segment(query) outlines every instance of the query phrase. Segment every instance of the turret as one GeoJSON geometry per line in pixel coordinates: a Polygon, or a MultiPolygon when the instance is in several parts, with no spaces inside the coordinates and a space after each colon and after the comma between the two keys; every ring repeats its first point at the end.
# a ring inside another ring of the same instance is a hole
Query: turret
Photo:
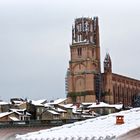
{"type": "Polygon", "coordinates": [[[104,73],[112,73],[112,65],[110,56],[107,52],[105,59],[104,60],[104,73]]]}

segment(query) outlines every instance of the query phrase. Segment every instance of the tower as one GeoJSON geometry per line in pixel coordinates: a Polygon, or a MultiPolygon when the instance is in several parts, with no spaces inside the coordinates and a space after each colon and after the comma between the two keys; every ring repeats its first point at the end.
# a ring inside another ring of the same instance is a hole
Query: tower
{"type": "Polygon", "coordinates": [[[72,27],[72,44],[70,45],[70,49],[71,57],[69,62],[69,66],[67,74],[66,82],[68,102],[78,102],[76,103],[85,102],[92,102],[96,100],[96,91],[99,91],[95,88],[100,86],[96,86],[98,82],[96,82],[97,76],[100,72],[100,51],[99,34],[98,17],[91,18],[87,18],[83,17],[75,19],[75,23],[72,27]]]}
{"type": "Polygon", "coordinates": [[[112,64],[110,55],[107,53],[104,60],[104,72],[102,78],[103,76],[103,82],[102,80],[103,84],[102,83],[103,87],[103,90],[102,91],[104,95],[104,101],[108,103],[114,103],[113,98],[113,94],[112,79],[112,64]]]}

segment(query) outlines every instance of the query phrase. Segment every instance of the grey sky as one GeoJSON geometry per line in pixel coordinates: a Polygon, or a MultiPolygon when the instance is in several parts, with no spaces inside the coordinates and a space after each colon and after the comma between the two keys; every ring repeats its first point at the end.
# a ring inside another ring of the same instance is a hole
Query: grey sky
{"type": "Polygon", "coordinates": [[[140,79],[140,67],[139,63],[140,41],[140,2],[136,0],[68,0],[6,0],[1,0],[0,3],[0,98],[4,100],[8,100],[12,97],[17,97],[37,99],[47,98],[48,100],[60,97],[65,97],[65,75],[67,68],[70,54],[69,49],[69,45],[71,42],[71,28],[75,18],[85,16],[92,17],[97,16],[99,17],[100,33],[100,37],[102,65],[103,65],[103,60],[106,52],[109,52],[111,56],[113,65],[113,72],[124,75],[140,79]]]}

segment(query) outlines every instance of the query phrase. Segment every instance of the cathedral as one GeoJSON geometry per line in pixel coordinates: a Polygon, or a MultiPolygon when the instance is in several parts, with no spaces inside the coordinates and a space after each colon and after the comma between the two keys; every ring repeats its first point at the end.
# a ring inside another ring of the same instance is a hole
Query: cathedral
{"type": "Polygon", "coordinates": [[[128,77],[118,74],[113,73],[112,70],[112,63],[110,55],[107,53],[104,60],[104,71],[102,74],[101,69],[100,46],[98,17],[91,18],[81,17],[83,18],[79,18],[75,19],[74,25],[72,27],[72,42],[70,46],[70,56],[69,67],[67,71],[66,80],[66,91],[69,104],[70,103],[94,102],[98,102],[103,101],[107,103],[114,104],[123,103],[125,107],[126,106],[133,106],[140,92],[140,82],[139,80],[128,77]]]}

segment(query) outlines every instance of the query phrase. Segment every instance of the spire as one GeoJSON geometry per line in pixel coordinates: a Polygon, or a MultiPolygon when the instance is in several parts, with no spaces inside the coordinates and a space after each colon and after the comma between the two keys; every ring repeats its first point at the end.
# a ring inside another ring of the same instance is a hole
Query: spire
{"type": "Polygon", "coordinates": [[[112,65],[111,58],[109,54],[110,53],[106,53],[106,55],[104,61],[104,70],[105,74],[107,72],[112,72],[112,65]]]}

